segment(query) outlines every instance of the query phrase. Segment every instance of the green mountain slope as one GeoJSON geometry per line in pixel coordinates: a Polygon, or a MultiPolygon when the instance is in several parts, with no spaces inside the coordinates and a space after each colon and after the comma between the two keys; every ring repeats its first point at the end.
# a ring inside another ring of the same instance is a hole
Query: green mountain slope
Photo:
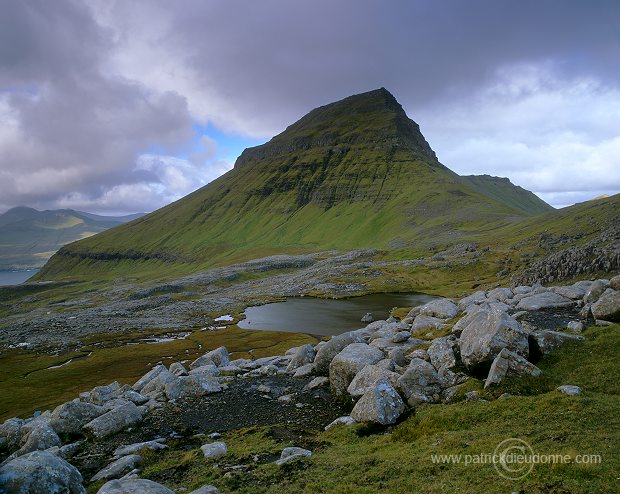
{"type": "Polygon", "coordinates": [[[508,178],[490,176],[488,175],[471,175],[467,176],[460,176],[463,181],[481,193],[526,214],[538,214],[547,212],[555,209],[531,192],[518,186],[513,185],[508,178]]]}
{"type": "Polygon", "coordinates": [[[33,208],[21,207],[15,207],[0,216],[0,269],[19,269],[34,268],[42,266],[52,254],[65,244],[90,236],[139,217],[141,214],[116,217],[95,215],[67,209],[39,211],[33,208]]]}
{"type": "MultiPolygon", "coordinates": [[[[65,247],[53,257],[40,275],[47,278],[96,272],[113,276],[130,272],[139,275],[150,271],[158,275],[243,260],[279,252],[298,252],[337,249],[409,247],[415,249],[453,241],[510,224],[530,215],[529,207],[497,200],[487,188],[476,187],[441,164],[413,121],[388,91],[382,88],[315,109],[265,144],[244,151],[232,170],[213,182],[182,199],[140,219],[65,247]]],[[[524,194],[511,185],[515,202],[524,194]]]]}

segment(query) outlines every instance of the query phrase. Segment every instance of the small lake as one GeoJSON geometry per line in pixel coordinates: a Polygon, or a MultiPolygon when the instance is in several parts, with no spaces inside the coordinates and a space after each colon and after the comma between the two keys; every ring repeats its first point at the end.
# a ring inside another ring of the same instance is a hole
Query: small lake
{"type": "Polygon", "coordinates": [[[410,307],[422,304],[437,298],[426,294],[398,293],[383,293],[336,300],[305,297],[290,298],[285,301],[247,308],[245,312],[245,318],[237,324],[240,328],[247,329],[298,332],[319,335],[335,335],[367,326],[359,320],[368,312],[372,313],[375,320],[386,319],[389,315],[390,310],[395,307],[410,307]]]}
{"type": "Polygon", "coordinates": [[[0,286],[4,286],[15,285],[20,284],[26,281],[37,273],[38,273],[39,269],[31,269],[33,270],[7,271],[0,270],[0,286]]]}

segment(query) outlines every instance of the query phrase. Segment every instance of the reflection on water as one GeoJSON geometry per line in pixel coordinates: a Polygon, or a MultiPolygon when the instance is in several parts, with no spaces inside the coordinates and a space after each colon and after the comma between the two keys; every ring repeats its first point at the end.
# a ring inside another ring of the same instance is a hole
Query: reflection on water
{"type": "Polygon", "coordinates": [[[365,313],[371,312],[375,320],[388,318],[390,310],[394,307],[411,307],[425,303],[437,297],[423,294],[387,293],[385,294],[375,294],[339,300],[322,299],[306,297],[289,298],[286,302],[281,302],[247,308],[244,314],[245,318],[237,324],[241,329],[249,329],[300,332],[318,335],[335,335],[366,326],[360,320],[365,313]]]}

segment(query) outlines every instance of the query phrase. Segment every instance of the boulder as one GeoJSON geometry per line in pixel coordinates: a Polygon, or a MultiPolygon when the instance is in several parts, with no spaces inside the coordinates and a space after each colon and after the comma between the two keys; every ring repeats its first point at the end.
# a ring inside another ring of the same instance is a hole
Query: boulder
{"type": "Polygon", "coordinates": [[[180,378],[172,374],[165,368],[149,381],[142,389],[140,393],[146,397],[156,400],[165,400],[166,396],[165,390],[167,384],[176,383],[180,378]]]}
{"type": "Polygon", "coordinates": [[[220,392],[222,388],[219,382],[214,379],[210,374],[194,374],[189,376],[182,376],[175,380],[165,384],[165,393],[168,400],[188,399],[200,397],[212,393],[220,392]]]}
{"type": "Polygon", "coordinates": [[[391,341],[394,343],[401,343],[407,341],[411,336],[411,335],[409,331],[399,331],[392,336],[391,341]]]}
{"type": "Polygon", "coordinates": [[[136,404],[137,405],[142,405],[148,402],[149,400],[150,399],[137,392],[132,390],[128,390],[123,393],[122,398],[126,400],[126,401],[130,401],[136,404]]]}
{"type": "Polygon", "coordinates": [[[189,494],[220,494],[220,492],[215,486],[211,485],[205,485],[203,486],[190,492],[189,494]]]}
{"type": "Polygon", "coordinates": [[[104,484],[97,492],[97,494],[175,494],[175,492],[158,483],[145,479],[121,479],[119,480],[111,480],[104,484]]]}
{"type": "Polygon", "coordinates": [[[55,408],[50,419],[50,424],[57,433],[63,433],[76,434],[81,432],[83,426],[90,421],[106,412],[106,410],[101,406],[75,399],[75,400],[62,404],[55,408]]]}
{"type": "Polygon", "coordinates": [[[409,405],[414,406],[421,403],[438,401],[442,386],[442,381],[436,370],[431,363],[421,359],[415,358],[410,363],[408,367],[398,381],[397,386],[403,396],[406,398],[409,405]]]}
{"type": "Polygon", "coordinates": [[[441,337],[433,340],[427,351],[427,353],[430,359],[431,363],[438,371],[443,368],[445,369],[452,370],[457,367],[458,362],[454,350],[458,345],[454,337],[441,337]]]}
{"type": "Polygon", "coordinates": [[[377,365],[365,365],[355,376],[347,388],[348,393],[354,398],[357,398],[363,395],[366,391],[374,386],[380,379],[387,379],[392,386],[396,386],[400,375],[377,365]]]}
{"type": "Polygon", "coordinates": [[[155,440],[137,443],[132,444],[124,446],[120,446],[115,449],[113,458],[117,459],[121,457],[133,454],[138,452],[143,449],[155,450],[164,449],[168,447],[164,444],[166,439],[162,438],[155,440]]]}
{"type": "Polygon", "coordinates": [[[445,320],[425,315],[417,315],[414,320],[411,327],[411,333],[416,333],[420,331],[429,330],[442,329],[446,327],[445,320]]]}
{"type": "Polygon", "coordinates": [[[563,297],[573,300],[579,300],[583,298],[586,292],[586,288],[582,286],[576,285],[570,286],[559,286],[550,288],[553,292],[563,297]]]}
{"type": "Polygon", "coordinates": [[[614,289],[612,290],[620,291],[620,275],[613,276],[610,280],[609,288],[614,289]]]}
{"type": "Polygon", "coordinates": [[[24,424],[24,420],[17,418],[9,418],[0,427],[0,447],[3,447],[10,451],[18,448],[22,437],[22,428],[24,424]]]}
{"type": "Polygon", "coordinates": [[[292,377],[296,377],[301,378],[309,376],[313,374],[315,370],[315,367],[313,363],[309,363],[302,366],[296,369],[292,377]]]}
{"type": "Polygon", "coordinates": [[[127,402],[126,404],[112,410],[96,418],[84,425],[83,430],[89,435],[97,439],[103,438],[116,433],[139,422],[143,419],[144,411],[131,402],[127,402]]]}
{"type": "Polygon", "coordinates": [[[215,442],[202,445],[200,449],[202,450],[205,459],[211,459],[218,458],[227,454],[227,446],[224,442],[218,441],[220,442],[215,442]]]}
{"type": "Polygon", "coordinates": [[[504,302],[507,300],[512,298],[514,294],[511,288],[496,288],[491,290],[487,293],[487,298],[490,299],[496,300],[500,302],[504,302]]]}
{"type": "Polygon", "coordinates": [[[154,378],[160,373],[166,370],[165,366],[160,364],[156,366],[152,369],[146,374],[137,381],[132,387],[136,392],[141,393],[143,388],[154,378]]]}
{"type": "Polygon", "coordinates": [[[559,391],[570,396],[575,396],[579,394],[581,394],[582,390],[579,386],[573,385],[562,385],[557,388],[559,391]]]}
{"type": "Polygon", "coordinates": [[[219,376],[221,372],[219,368],[213,364],[209,364],[197,367],[189,371],[189,375],[206,375],[214,377],[219,376]]]}
{"type": "Polygon", "coordinates": [[[60,447],[62,443],[59,437],[52,427],[47,423],[41,423],[32,429],[22,440],[23,444],[15,455],[21,455],[35,451],[45,450],[56,446],[60,447]]]}
{"type": "Polygon", "coordinates": [[[298,348],[296,352],[293,355],[287,367],[287,372],[291,373],[300,367],[309,363],[313,363],[316,353],[313,344],[305,344],[298,348]]]}
{"type": "Polygon", "coordinates": [[[591,309],[595,319],[613,322],[620,322],[620,291],[609,289],[607,289],[593,305],[591,309]]]}
{"type": "Polygon", "coordinates": [[[339,417],[334,420],[323,429],[328,430],[336,426],[341,425],[348,426],[353,425],[357,422],[350,416],[343,416],[339,417]]]}
{"type": "Polygon", "coordinates": [[[87,494],[82,484],[82,476],[76,468],[63,459],[47,451],[36,451],[21,456],[3,464],[0,468],[0,492],[15,494],[87,494]]]}
{"type": "Polygon", "coordinates": [[[505,312],[491,309],[489,310],[481,309],[465,317],[468,321],[464,326],[459,341],[461,359],[464,365],[469,368],[491,363],[503,348],[505,348],[522,356],[527,357],[529,353],[528,334],[517,321],[505,312]]]}
{"type": "Polygon", "coordinates": [[[472,305],[478,305],[484,303],[488,301],[485,291],[478,291],[466,297],[465,297],[458,302],[458,306],[461,311],[463,311],[468,307],[472,305]]]}
{"type": "Polygon", "coordinates": [[[569,307],[573,306],[575,302],[554,292],[548,291],[528,296],[520,300],[516,308],[519,310],[526,310],[531,311],[545,309],[569,307]]]}
{"type": "Polygon", "coordinates": [[[361,319],[360,321],[363,323],[370,323],[374,321],[374,319],[372,313],[366,313],[361,319]]]}
{"type": "Polygon", "coordinates": [[[582,322],[578,321],[570,321],[567,326],[567,330],[573,333],[581,333],[585,330],[585,326],[582,322]]]}
{"type": "Polygon", "coordinates": [[[530,336],[530,345],[534,347],[535,350],[541,354],[545,354],[567,342],[576,342],[583,341],[585,337],[577,335],[548,330],[539,330],[537,331],[533,331],[530,336]]]}
{"type": "Polygon", "coordinates": [[[89,401],[96,405],[105,405],[107,402],[117,398],[121,395],[120,391],[121,385],[117,382],[113,382],[112,384],[104,386],[98,386],[92,389],[89,393],[89,401]]]}
{"type": "Polygon", "coordinates": [[[388,358],[394,362],[394,364],[400,367],[404,367],[408,364],[408,360],[406,358],[405,353],[402,348],[396,347],[388,350],[388,358]]]}
{"type": "Polygon", "coordinates": [[[606,284],[599,280],[595,280],[590,286],[587,290],[584,297],[584,303],[591,303],[591,304],[595,303],[604,292],[607,288],[606,284]]]}
{"type": "Polygon", "coordinates": [[[354,343],[360,343],[364,340],[359,335],[353,332],[347,332],[333,337],[318,349],[314,361],[314,371],[320,375],[326,375],[329,371],[330,364],[333,358],[348,345],[354,343]]]}
{"type": "Polygon", "coordinates": [[[456,316],[459,310],[457,305],[452,300],[445,298],[440,298],[427,303],[420,308],[420,314],[425,316],[436,317],[440,319],[450,319],[456,316]]]}
{"type": "Polygon", "coordinates": [[[295,461],[302,458],[309,457],[312,455],[312,451],[298,447],[287,447],[282,451],[280,459],[274,462],[279,466],[295,461]]]}
{"type": "Polygon", "coordinates": [[[199,357],[189,364],[190,369],[194,369],[200,367],[209,365],[216,366],[215,362],[206,354],[200,357],[199,357]]]}
{"type": "Polygon", "coordinates": [[[499,384],[505,377],[521,377],[527,375],[537,377],[541,374],[541,370],[521,356],[504,348],[493,361],[487,378],[485,384],[485,388],[490,386],[499,384]]]}
{"type": "Polygon", "coordinates": [[[328,378],[324,376],[318,376],[310,381],[310,382],[303,388],[307,390],[312,390],[325,386],[330,383],[329,382],[329,378],[328,378]]]}
{"type": "Polygon", "coordinates": [[[351,413],[351,417],[358,422],[371,422],[386,425],[395,423],[405,408],[403,401],[392,385],[385,379],[380,379],[372,388],[368,389],[355,405],[351,413]]]}
{"type": "Polygon", "coordinates": [[[130,472],[136,468],[142,461],[142,457],[135,454],[124,456],[114,461],[99,471],[91,478],[91,482],[97,482],[103,480],[117,479],[130,472]]]}
{"type": "Polygon", "coordinates": [[[169,368],[169,372],[176,376],[184,376],[188,375],[188,372],[181,362],[175,362],[171,364],[169,368]]]}
{"type": "Polygon", "coordinates": [[[355,376],[364,366],[376,363],[384,358],[384,353],[379,349],[363,343],[352,343],[347,346],[336,355],[331,362],[329,368],[329,376],[332,392],[337,396],[345,394],[349,385],[355,376]]]}
{"type": "Polygon", "coordinates": [[[226,347],[223,346],[209,352],[204,356],[208,358],[218,367],[226,366],[230,364],[230,357],[226,347]]]}

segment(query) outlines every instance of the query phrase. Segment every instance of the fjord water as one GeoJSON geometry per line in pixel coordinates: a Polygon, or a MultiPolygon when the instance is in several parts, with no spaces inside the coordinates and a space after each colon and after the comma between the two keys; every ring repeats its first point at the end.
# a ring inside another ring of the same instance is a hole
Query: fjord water
{"type": "Polygon", "coordinates": [[[16,285],[22,283],[26,281],[33,276],[40,270],[37,269],[31,269],[33,270],[8,271],[4,271],[0,270],[0,286],[5,286],[16,285]]]}
{"type": "Polygon", "coordinates": [[[238,323],[239,328],[246,329],[296,332],[318,335],[336,335],[348,331],[364,327],[367,323],[363,323],[359,320],[368,312],[372,313],[375,320],[386,319],[392,307],[411,307],[428,302],[436,297],[424,294],[414,293],[382,293],[336,300],[305,297],[290,298],[285,301],[247,308],[244,314],[246,318],[238,323]]]}

